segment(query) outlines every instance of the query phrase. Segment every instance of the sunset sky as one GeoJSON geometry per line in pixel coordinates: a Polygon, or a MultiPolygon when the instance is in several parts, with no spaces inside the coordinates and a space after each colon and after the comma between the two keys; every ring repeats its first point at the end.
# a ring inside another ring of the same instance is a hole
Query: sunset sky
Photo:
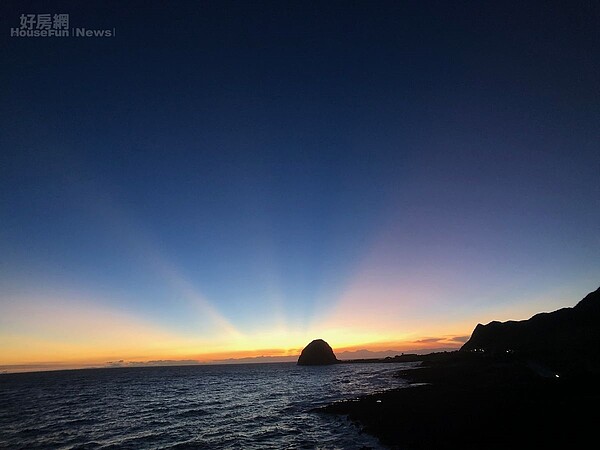
{"type": "Polygon", "coordinates": [[[265,355],[293,355],[314,338],[324,338],[335,349],[405,350],[459,346],[479,322],[527,318],[537,312],[571,306],[600,285],[600,89],[599,5],[589,1],[522,5],[518,2],[176,2],[6,2],[0,4],[0,369],[104,365],[110,361],[207,360],[265,355]],[[21,14],[68,13],[72,27],[117,30],[112,38],[11,38],[21,14]]]}

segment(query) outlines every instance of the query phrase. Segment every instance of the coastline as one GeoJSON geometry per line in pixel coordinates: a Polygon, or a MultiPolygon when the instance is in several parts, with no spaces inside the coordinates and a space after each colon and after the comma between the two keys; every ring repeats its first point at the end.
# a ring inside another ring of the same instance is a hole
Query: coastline
{"type": "Polygon", "coordinates": [[[573,370],[559,374],[530,361],[509,357],[494,357],[468,352],[452,352],[441,354],[422,355],[420,367],[398,372],[397,376],[409,381],[410,386],[363,396],[357,400],[336,402],[315,411],[322,413],[346,416],[363,431],[378,438],[382,444],[394,449],[488,449],[573,448],[594,439],[594,415],[586,412],[594,410],[600,400],[593,374],[585,371],[573,370]]]}

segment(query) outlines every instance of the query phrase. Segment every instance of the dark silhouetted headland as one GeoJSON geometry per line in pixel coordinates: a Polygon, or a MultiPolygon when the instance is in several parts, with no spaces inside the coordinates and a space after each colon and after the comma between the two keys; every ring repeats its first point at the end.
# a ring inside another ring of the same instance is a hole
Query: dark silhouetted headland
{"type": "Polygon", "coordinates": [[[397,375],[411,383],[408,387],[362,397],[357,401],[336,402],[317,411],[345,415],[392,448],[411,449],[484,449],[585,448],[597,439],[595,410],[600,401],[597,379],[600,372],[598,364],[600,289],[588,295],[574,307],[537,315],[526,321],[478,325],[470,339],[460,351],[421,356],[421,367],[402,371],[397,375]]]}
{"type": "Polygon", "coordinates": [[[518,358],[529,359],[562,371],[569,370],[592,370],[597,372],[600,368],[600,288],[590,293],[573,308],[565,308],[549,313],[540,313],[524,321],[492,322],[486,325],[478,324],[473,332],[471,338],[462,346],[461,351],[483,352],[496,356],[503,354],[513,354],[518,358]]]}
{"type": "Polygon", "coordinates": [[[329,365],[339,363],[332,349],[328,343],[321,339],[316,339],[309,343],[302,351],[298,359],[297,365],[329,365]]]}

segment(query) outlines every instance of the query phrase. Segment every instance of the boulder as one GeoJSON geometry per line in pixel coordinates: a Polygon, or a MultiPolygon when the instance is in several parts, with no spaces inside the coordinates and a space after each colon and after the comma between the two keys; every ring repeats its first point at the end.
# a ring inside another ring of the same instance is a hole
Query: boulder
{"type": "Polygon", "coordinates": [[[339,363],[332,349],[327,342],[321,339],[317,339],[308,344],[302,351],[297,363],[299,365],[329,365],[339,363]]]}

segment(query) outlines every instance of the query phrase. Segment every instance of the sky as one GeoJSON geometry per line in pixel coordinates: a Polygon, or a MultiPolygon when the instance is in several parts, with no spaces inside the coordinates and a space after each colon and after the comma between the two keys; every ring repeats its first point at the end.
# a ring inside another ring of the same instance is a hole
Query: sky
{"type": "Polygon", "coordinates": [[[252,1],[49,2],[3,1],[0,8],[0,367],[5,370],[103,365],[110,362],[199,361],[297,354],[311,339],[324,338],[337,351],[362,349],[399,351],[459,347],[479,322],[527,318],[536,313],[573,305],[599,285],[600,255],[600,6],[593,2],[438,2],[332,1],[324,2],[252,1]],[[70,27],[114,31],[111,37],[14,37],[22,14],[69,14],[70,27]]]}

